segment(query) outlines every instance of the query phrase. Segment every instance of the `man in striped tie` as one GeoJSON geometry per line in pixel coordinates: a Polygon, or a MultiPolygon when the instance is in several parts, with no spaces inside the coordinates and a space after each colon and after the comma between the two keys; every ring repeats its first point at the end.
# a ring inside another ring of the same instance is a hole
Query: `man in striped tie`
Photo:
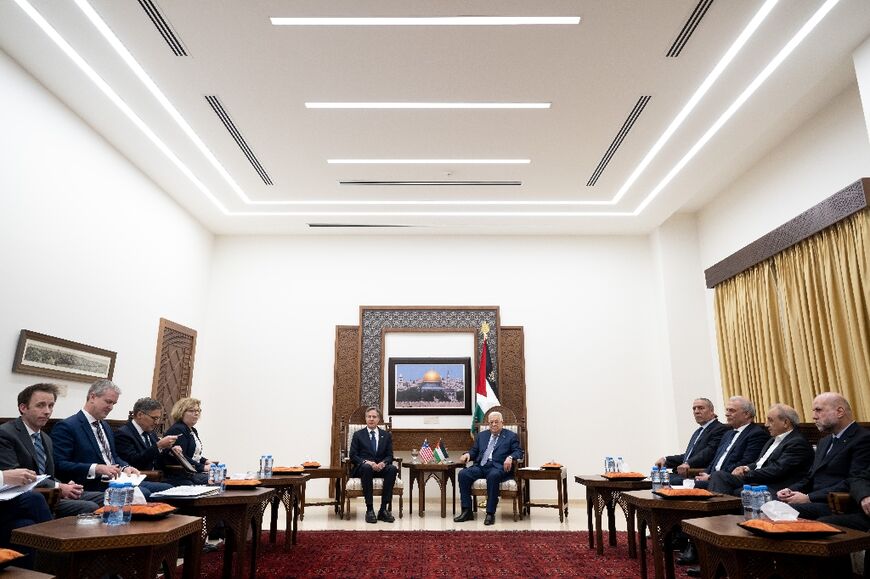
{"type": "Polygon", "coordinates": [[[20,392],[18,396],[19,418],[5,423],[0,427],[0,470],[23,468],[30,469],[36,473],[50,475],[38,486],[47,488],[58,487],[61,497],[56,504],[55,513],[57,517],[71,516],[95,511],[103,503],[103,492],[84,491],[82,486],[72,481],[65,483],[54,478],[55,468],[52,452],[52,440],[42,431],[52,414],[58,392],[58,386],[48,383],[40,383],[29,386],[20,392]]]}
{"type": "Polygon", "coordinates": [[[671,478],[672,484],[679,485],[687,475],[690,468],[705,468],[710,463],[725,432],[729,430],[728,426],[719,421],[714,409],[713,402],[706,398],[698,398],[693,401],[692,410],[694,418],[699,427],[692,435],[684,453],[659,458],[655,466],[671,468],[676,476],[671,478]]]}

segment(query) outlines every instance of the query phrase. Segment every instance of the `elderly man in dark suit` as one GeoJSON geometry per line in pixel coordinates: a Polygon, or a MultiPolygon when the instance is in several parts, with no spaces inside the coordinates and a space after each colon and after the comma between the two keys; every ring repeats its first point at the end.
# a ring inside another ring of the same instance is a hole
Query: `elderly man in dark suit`
{"type": "Polygon", "coordinates": [[[681,454],[662,457],[655,462],[656,466],[673,469],[676,476],[671,479],[673,484],[680,484],[682,478],[687,477],[689,468],[704,468],[709,465],[724,434],[729,428],[717,419],[712,401],[706,398],[698,398],[693,401],[692,408],[694,418],[699,427],[691,436],[685,452],[681,454]]]}
{"type": "Polygon", "coordinates": [[[829,392],[817,396],[813,402],[813,419],[819,431],[828,434],[818,442],[813,464],[808,474],[802,480],[779,491],[776,496],[800,512],[800,517],[814,519],[832,514],[826,501],[828,493],[849,491],[847,479],[856,476],[870,465],[870,432],[854,422],[850,404],[842,395],[829,392]]]}
{"type": "Polygon", "coordinates": [[[27,468],[38,474],[46,474],[50,476],[40,483],[40,487],[57,487],[60,492],[60,498],[55,507],[55,516],[62,517],[93,512],[103,504],[103,492],[84,491],[82,486],[72,481],[64,483],[54,479],[55,471],[52,442],[49,436],[42,432],[51,416],[58,395],[58,386],[48,383],[41,383],[27,387],[18,394],[19,417],[0,426],[0,469],[27,468]]]}
{"type": "Polygon", "coordinates": [[[738,466],[731,472],[721,470],[712,474],[708,488],[712,491],[735,495],[739,495],[744,484],[767,485],[772,494],[803,479],[813,462],[813,449],[804,436],[794,429],[801,422],[795,409],[785,404],[773,404],[767,414],[767,427],[772,437],[762,449],[758,460],[747,465],[738,466]]]}
{"type": "MultiPolygon", "coordinates": [[[[58,474],[63,478],[69,478],[81,484],[85,490],[104,491],[107,485],[107,481],[123,473],[139,474],[138,470],[131,466],[118,455],[115,445],[112,430],[105,420],[117,402],[120,395],[120,388],[109,380],[99,380],[89,387],[85,404],[81,411],[55,425],[50,435],[54,444],[54,456],[58,474]]],[[[170,488],[168,484],[144,481],[138,486],[147,499],[154,492],[170,488]]]]}
{"type": "Polygon", "coordinates": [[[461,464],[473,461],[478,463],[459,472],[459,482],[462,512],[454,518],[455,523],[473,520],[471,489],[474,481],[485,478],[487,482],[487,504],[484,525],[492,525],[495,521],[494,515],[499,499],[500,484],[513,476],[512,472],[514,461],[523,458],[524,454],[517,436],[514,432],[504,429],[503,417],[500,412],[489,412],[489,429],[478,434],[471,449],[460,457],[461,464]]]}
{"type": "Polygon", "coordinates": [[[381,411],[373,406],[366,409],[365,417],[367,427],[354,433],[349,454],[350,461],[355,465],[352,476],[360,478],[367,510],[365,519],[367,523],[375,523],[379,520],[390,523],[395,521],[390,509],[393,489],[398,470],[393,463],[393,447],[391,434],[378,426],[381,420],[381,411]],[[379,512],[376,516],[373,507],[373,478],[383,478],[383,485],[379,512]]]}
{"type": "Polygon", "coordinates": [[[173,446],[178,436],[171,434],[158,439],[153,431],[163,416],[163,408],[161,402],[149,397],[138,399],[132,409],[132,418],[115,432],[115,443],[119,455],[132,466],[140,470],[163,470],[163,451],[173,446]]]}

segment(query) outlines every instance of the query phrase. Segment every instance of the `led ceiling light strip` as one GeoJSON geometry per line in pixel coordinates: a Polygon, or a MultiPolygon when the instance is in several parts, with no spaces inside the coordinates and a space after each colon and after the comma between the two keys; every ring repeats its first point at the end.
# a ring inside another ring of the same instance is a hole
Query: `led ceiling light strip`
{"type": "Polygon", "coordinates": [[[174,165],[224,214],[229,215],[229,211],[175,154],[145,123],[71,46],[26,0],[13,0],[24,12],[73,62],[93,83],[174,165]]]}
{"type": "Polygon", "coordinates": [[[831,10],[838,4],[840,0],[827,0],[797,32],[744,90],[737,98],[677,163],[639,205],[633,213],[639,215],[649,204],[673,179],[742,106],[812,31],[831,10]]]}
{"type": "Polygon", "coordinates": [[[528,25],[577,25],[581,20],[579,16],[551,17],[527,17],[491,16],[458,16],[454,17],[304,17],[300,18],[288,17],[270,17],[273,26],[505,26],[528,25]]]}
{"type": "Polygon", "coordinates": [[[547,109],[551,108],[551,103],[545,102],[511,103],[507,102],[306,102],[305,107],[311,109],[547,109]]]}
{"type": "Polygon", "coordinates": [[[193,143],[224,180],[239,197],[243,202],[250,203],[250,199],[182,116],[121,42],[86,0],[74,0],[79,8],[152,95],[193,143]]]}
{"type": "Polygon", "coordinates": [[[385,164],[530,164],[530,159],[328,159],[327,164],[374,164],[378,165],[385,164]]]}

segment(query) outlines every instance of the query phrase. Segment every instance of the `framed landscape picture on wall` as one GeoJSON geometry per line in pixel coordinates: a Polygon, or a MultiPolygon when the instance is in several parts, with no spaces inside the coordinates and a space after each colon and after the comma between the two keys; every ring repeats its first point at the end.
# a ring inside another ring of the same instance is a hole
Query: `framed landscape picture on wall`
{"type": "Polygon", "coordinates": [[[471,358],[389,358],[388,363],[389,378],[388,383],[388,406],[390,415],[470,415],[472,394],[471,375],[471,358]]]}
{"type": "Polygon", "coordinates": [[[111,351],[27,330],[21,330],[17,349],[12,368],[13,372],[85,382],[93,382],[100,378],[112,379],[117,354],[111,351]]]}

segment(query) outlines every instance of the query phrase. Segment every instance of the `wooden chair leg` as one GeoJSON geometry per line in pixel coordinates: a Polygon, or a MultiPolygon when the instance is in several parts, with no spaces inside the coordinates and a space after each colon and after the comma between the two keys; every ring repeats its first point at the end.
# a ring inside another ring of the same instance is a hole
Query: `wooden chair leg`
{"type": "Polygon", "coordinates": [[[518,495],[513,496],[513,518],[514,522],[518,521],[518,495]]]}

